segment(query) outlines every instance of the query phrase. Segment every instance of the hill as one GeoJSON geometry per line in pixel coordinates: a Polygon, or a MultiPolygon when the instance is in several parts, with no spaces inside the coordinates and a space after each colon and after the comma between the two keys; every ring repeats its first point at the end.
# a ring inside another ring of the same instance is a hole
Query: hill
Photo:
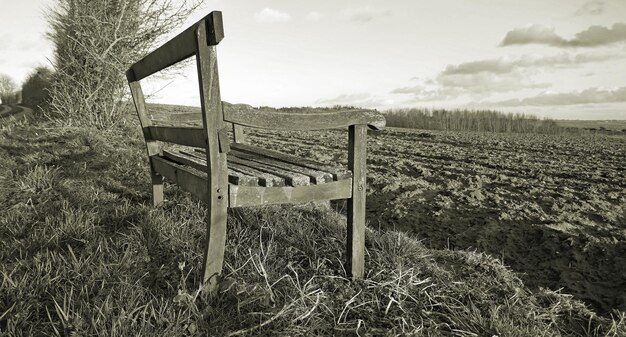
{"type": "MultiPolygon", "coordinates": [[[[166,205],[155,209],[150,207],[149,180],[143,140],[136,122],[132,119],[121,129],[102,130],[47,124],[6,126],[0,134],[0,206],[3,212],[0,222],[0,334],[19,335],[187,336],[192,335],[358,335],[475,336],[618,336],[626,334],[626,316],[620,312],[600,316],[572,296],[543,288],[530,288],[497,258],[474,250],[432,249],[413,236],[392,230],[371,228],[367,231],[366,280],[355,282],[347,281],[342,264],[345,240],[345,226],[340,203],[336,212],[305,205],[231,210],[229,216],[225,276],[219,296],[207,298],[196,290],[199,279],[206,208],[174,186],[166,185],[166,205]]],[[[287,142],[287,138],[273,139],[262,133],[252,133],[252,141],[287,142]]],[[[422,223],[427,220],[404,214],[403,223],[422,223]]],[[[371,136],[372,143],[382,147],[388,139],[371,136]]],[[[373,171],[383,168],[384,163],[374,162],[373,171]]],[[[386,193],[374,180],[372,189],[386,193]]],[[[304,135],[287,134],[296,142],[304,135]]],[[[371,200],[381,203],[381,194],[371,200]]],[[[329,137],[335,137],[340,131],[332,131],[329,137]]],[[[413,137],[429,139],[418,133],[413,137]]]]}

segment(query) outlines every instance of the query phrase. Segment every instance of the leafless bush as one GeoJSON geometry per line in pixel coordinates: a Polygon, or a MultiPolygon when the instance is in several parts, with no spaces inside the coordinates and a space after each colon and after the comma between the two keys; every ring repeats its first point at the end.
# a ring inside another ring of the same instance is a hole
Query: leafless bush
{"type": "Polygon", "coordinates": [[[199,5],[198,0],[183,0],[176,2],[169,0],[56,0],[55,6],[51,8],[48,19],[51,29],[48,37],[56,46],[54,59],[55,75],[50,91],[50,105],[55,116],[70,123],[90,125],[103,128],[114,124],[120,119],[127,92],[124,74],[126,69],[135,61],[139,59],[157,44],[161,38],[181,24],[199,5]]]}
{"type": "Polygon", "coordinates": [[[16,92],[17,86],[11,77],[5,74],[0,74],[0,99],[3,104],[17,104],[16,97],[17,99],[16,92]]]}

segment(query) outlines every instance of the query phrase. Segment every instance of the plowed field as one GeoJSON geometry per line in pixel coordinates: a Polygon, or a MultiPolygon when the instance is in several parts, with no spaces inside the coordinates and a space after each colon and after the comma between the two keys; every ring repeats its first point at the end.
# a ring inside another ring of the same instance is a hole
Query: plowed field
{"type": "MultiPolygon", "coordinates": [[[[605,313],[615,308],[626,310],[626,136],[565,136],[463,133],[392,129],[380,132],[370,132],[368,139],[368,196],[367,205],[369,226],[383,230],[396,229],[408,232],[433,248],[463,249],[484,251],[502,259],[531,287],[560,288],[605,313]]],[[[324,132],[278,132],[252,131],[249,138],[252,143],[329,162],[347,162],[347,131],[332,130],[324,132]]]]}

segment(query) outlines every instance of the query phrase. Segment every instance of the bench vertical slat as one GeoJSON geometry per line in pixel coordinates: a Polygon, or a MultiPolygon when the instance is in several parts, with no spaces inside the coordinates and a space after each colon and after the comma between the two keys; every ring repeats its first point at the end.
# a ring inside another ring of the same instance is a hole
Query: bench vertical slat
{"type": "Polygon", "coordinates": [[[354,279],[362,279],[364,274],[365,230],[366,185],[366,145],[367,125],[362,125],[349,126],[348,157],[348,165],[353,174],[352,187],[352,197],[348,199],[347,216],[347,264],[349,275],[354,279]]]}
{"type": "Polygon", "coordinates": [[[152,158],[160,152],[158,141],[153,138],[150,129],[152,124],[147,111],[144,95],[139,81],[131,81],[129,84],[131,93],[142,129],[146,145],[147,152],[150,164],[152,191],[152,197],[153,205],[156,206],[162,203],[164,199],[163,184],[163,177],[156,172],[152,158]]]}
{"type": "MultiPolygon", "coordinates": [[[[221,103],[217,61],[216,46],[208,44],[207,29],[207,22],[203,21],[199,24],[196,34],[197,55],[196,59],[201,103],[202,121],[208,143],[206,147],[206,157],[208,178],[207,187],[207,193],[209,212],[207,222],[207,241],[204,259],[203,274],[203,282],[208,292],[214,295],[218,287],[219,279],[222,271],[226,237],[228,198],[227,154],[220,151],[219,137],[218,133],[224,126],[221,103]]],[[[221,32],[223,38],[223,28],[212,28],[212,33],[221,32]]],[[[221,26],[221,13],[219,22],[221,26]]]]}
{"type": "Polygon", "coordinates": [[[232,123],[232,125],[233,139],[235,143],[245,143],[246,141],[245,135],[243,126],[236,124],[232,123]]]}

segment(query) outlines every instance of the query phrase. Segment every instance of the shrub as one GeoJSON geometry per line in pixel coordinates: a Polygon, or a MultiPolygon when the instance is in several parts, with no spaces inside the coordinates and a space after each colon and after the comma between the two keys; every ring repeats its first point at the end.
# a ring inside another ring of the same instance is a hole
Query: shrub
{"type": "Polygon", "coordinates": [[[157,40],[184,22],[187,16],[200,5],[196,0],[185,0],[174,2],[167,0],[57,0],[48,18],[51,30],[48,36],[55,46],[54,66],[56,71],[50,91],[50,105],[55,116],[68,122],[105,128],[114,124],[120,120],[127,91],[127,87],[124,74],[127,68],[153,48],[157,40]]]}
{"type": "Polygon", "coordinates": [[[5,74],[0,74],[0,101],[4,104],[14,104],[18,103],[16,93],[16,85],[12,78],[5,74]]]}
{"type": "Polygon", "coordinates": [[[41,111],[43,106],[49,101],[49,91],[54,73],[48,68],[43,66],[39,66],[30,73],[22,86],[22,104],[30,107],[37,108],[37,110],[41,111]]]}

